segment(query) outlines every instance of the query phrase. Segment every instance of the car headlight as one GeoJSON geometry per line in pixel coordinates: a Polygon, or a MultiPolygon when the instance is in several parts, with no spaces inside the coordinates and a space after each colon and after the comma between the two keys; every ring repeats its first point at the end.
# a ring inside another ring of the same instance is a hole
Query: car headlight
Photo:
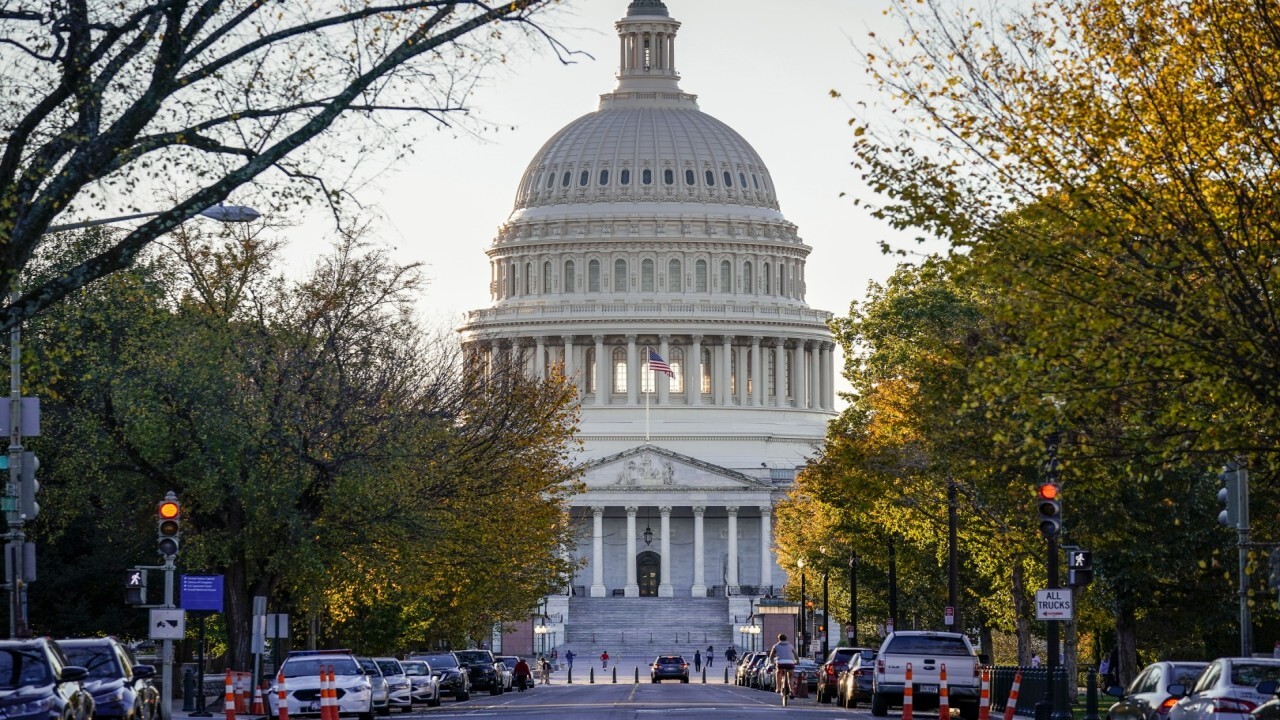
{"type": "Polygon", "coordinates": [[[393,690],[400,690],[407,689],[409,686],[407,682],[397,682],[389,684],[389,688],[393,690]]]}
{"type": "Polygon", "coordinates": [[[20,702],[4,707],[0,707],[0,714],[11,716],[33,715],[47,713],[52,707],[54,701],[51,696],[48,696],[29,700],[24,702],[20,702]]]}

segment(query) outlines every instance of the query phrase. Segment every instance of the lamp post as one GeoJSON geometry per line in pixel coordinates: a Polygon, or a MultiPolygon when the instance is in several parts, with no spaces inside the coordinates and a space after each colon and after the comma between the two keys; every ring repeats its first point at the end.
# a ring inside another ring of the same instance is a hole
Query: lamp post
{"type": "MultiPolygon", "coordinates": [[[[12,581],[9,586],[10,596],[10,638],[21,638],[30,636],[27,619],[25,552],[26,545],[24,527],[26,519],[19,508],[7,514],[6,552],[11,559],[12,581]]],[[[16,323],[10,331],[10,427],[8,495],[17,496],[22,480],[24,449],[22,438],[21,353],[21,323],[16,323]]],[[[250,207],[219,205],[201,211],[201,215],[222,222],[248,222],[260,217],[260,213],[250,207]]],[[[149,212],[131,215],[52,226],[46,229],[44,234],[103,225],[164,214],[160,212],[149,212]]],[[[166,652],[163,670],[163,695],[167,708],[172,695],[171,677],[172,661],[166,652]]],[[[15,274],[10,296],[11,302],[16,302],[21,295],[15,266],[15,274]]],[[[171,641],[165,641],[167,647],[171,641]]]]}
{"type": "Polygon", "coordinates": [[[535,627],[535,633],[539,639],[538,645],[541,649],[538,653],[538,658],[546,655],[546,637],[548,630],[547,626],[545,624],[545,617],[542,621],[544,624],[535,627]]]}
{"type": "Polygon", "coordinates": [[[850,605],[850,630],[848,636],[849,643],[851,647],[856,647],[858,643],[857,628],[857,571],[858,559],[856,551],[851,551],[849,563],[850,605]]]}
{"type": "Polygon", "coordinates": [[[800,573],[801,585],[800,614],[800,628],[798,633],[799,645],[799,651],[803,657],[807,652],[807,645],[805,641],[807,633],[807,603],[804,567],[805,563],[803,557],[796,561],[800,573]]]}
{"type": "Polygon", "coordinates": [[[963,627],[960,617],[960,612],[958,604],[958,562],[957,517],[958,510],[957,493],[957,484],[953,478],[948,478],[948,562],[949,566],[948,579],[948,604],[952,611],[952,617],[953,627],[963,627]]]}
{"type": "Polygon", "coordinates": [[[821,660],[826,661],[829,655],[829,639],[831,630],[831,626],[828,605],[829,577],[829,573],[824,564],[823,575],[823,593],[822,598],[824,615],[823,620],[822,649],[821,660]]]}

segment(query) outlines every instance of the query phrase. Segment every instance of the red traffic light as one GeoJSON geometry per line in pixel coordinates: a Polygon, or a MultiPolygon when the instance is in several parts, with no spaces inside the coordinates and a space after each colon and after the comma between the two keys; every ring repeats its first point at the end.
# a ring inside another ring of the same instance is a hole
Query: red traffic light
{"type": "Polygon", "coordinates": [[[180,511],[180,506],[178,502],[174,500],[165,500],[158,504],[157,513],[160,518],[168,520],[178,518],[180,511]]]}
{"type": "Polygon", "coordinates": [[[1059,495],[1060,490],[1058,486],[1050,483],[1046,483],[1038,486],[1038,498],[1041,500],[1046,500],[1050,501],[1057,500],[1059,495]]]}

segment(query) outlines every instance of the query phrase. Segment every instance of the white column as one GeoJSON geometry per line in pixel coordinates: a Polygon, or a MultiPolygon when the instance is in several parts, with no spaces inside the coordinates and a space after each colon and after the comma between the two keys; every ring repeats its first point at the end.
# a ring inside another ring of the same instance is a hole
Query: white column
{"type": "Polygon", "coordinates": [[[670,570],[671,566],[670,559],[670,516],[672,507],[663,505],[660,509],[661,523],[660,529],[661,535],[661,550],[659,597],[674,597],[673,588],[671,582],[670,570]]]}
{"type": "Polygon", "coordinates": [[[764,389],[766,385],[762,352],[760,344],[762,338],[754,335],[751,339],[752,367],[752,398],[751,403],[756,406],[764,406],[764,389]]]}
{"type": "Polygon", "coordinates": [[[705,507],[695,505],[692,509],[694,517],[694,578],[691,593],[692,597],[706,597],[704,550],[704,519],[705,507]]]}
{"type": "Polygon", "coordinates": [[[611,394],[612,388],[609,380],[612,360],[611,356],[606,355],[603,335],[594,335],[593,339],[595,343],[596,369],[596,380],[595,384],[596,392],[595,405],[601,406],[606,404],[606,400],[611,394]]]}
{"type": "Polygon", "coordinates": [[[564,357],[563,358],[563,371],[567,381],[571,384],[576,385],[574,358],[574,344],[572,335],[562,336],[564,357]]]}
{"type": "Polygon", "coordinates": [[[739,584],[738,571],[737,526],[737,517],[738,507],[734,506],[726,507],[728,514],[728,565],[726,581],[727,586],[736,588],[739,584]]]}
{"type": "Polygon", "coordinates": [[[834,347],[834,343],[823,343],[822,348],[822,371],[824,388],[822,393],[824,409],[830,409],[834,407],[834,393],[833,389],[834,383],[833,351],[834,347]]]}
{"type": "Polygon", "coordinates": [[[605,588],[603,580],[603,507],[594,507],[593,512],[593,547],[592,552],[593,580],[590,592],[590,597],[605,597],[605,588]]]}
{"type": "Polygon", "coordinates": [[[809,344],[811,348],[810,359],[810,365],[811,369],[810,378],[810,394],[811,402],[810,406],[815,409],[823,408],[822,391],[822,373],[820,361],[820,352],[821,342],[815,341],[811,341],[809,344]]]}
{"type": "Polygon", "coordinates": [[[805,347],[807,342],[797,339],[796,346],[796,360],[794,367],[796,378],[793,386],[794,392],[794,405],[799,408],[804,408],[808,406],[808,390],[806,352],[805,347]]]}
{"type": "MultiPolygon", "coordinates": [[[[664,373],[655,373],[655,377],[657,393],[657,405],[669,405],[669,399],[670,378],[664,373]]],[[[659,355],[670,364],[669,341],[669,336],[662,334],[659,338],[660,342],[659,355]]]]}
{"type": "Polygon", "coordinates": [[[636,557],[637,553],[636,532],[636,519],[638,508],[633,506],[626,508],[627,518],[627,558],[626,585],[624,591],[626,597],[638,597],[638,591],[636,557]]]}
{"type": "Polygon", "coordinates": [[[701,404],[701,362],[702,350],[701,345],[702,335],[691,335],[692,344],[690,356],[686,357],[686,403],[692,406],[701,404]]]}
{"type": "Polygon", "coordinates": [[[771,506],[760,507],[761,517],[761,586],[768,589],[772,584],[773,557],[771,545],[771,506]]]}
{"type": "Polygon", "coordinates": [[[786,390],[785,385],[785,341],[781,338],[775,338],[773,347],[774,355],[774,378],[775,390],[774,405],[780,408],[785,406],[785,394],[786,390]]]}
{"type": "Polygon", "coordinates": [[[717,402],[722,405],[727,406],[732,404],[731,387],[731,368],[732,336],[726,335],[722,337],[722,344],[721,363],[722,367],[720,389],[720,393],[717,402]]]}
{"type": "Polygon", "coordinates": [[[545,379],[546,375],[545,352],[545,339],[539,335],[536,340],[534,364],[535,363],[536,374],[539,380],[545,379]]]}
{"type": "Polygon", "coordinates": [[[746,407],[749,401],[747,389],[748,389],[748,382],[747,378],[748,362],[747,358],[750,350],[744,346],[734,347],[734,355],[736,363],[736,370],[734,374],[737,384],[737,389],[736,398],[739,406],[746,407]]]}
{"type": "Polygon", "coordinates": [[[627,335],[627,404],[633,406],[639,404],[639,369],[636,341],[637,335],[627,335]]]}
{"type": "Polygon", "coordinates": [[[791,360],[788,381],[791,387],[792,400],[791,405],[798,407],[802,406],[801,400],[804,393],[802,388],[803,370],[803,347],[801,341],[796,341],[790,350],[791,360]]]}

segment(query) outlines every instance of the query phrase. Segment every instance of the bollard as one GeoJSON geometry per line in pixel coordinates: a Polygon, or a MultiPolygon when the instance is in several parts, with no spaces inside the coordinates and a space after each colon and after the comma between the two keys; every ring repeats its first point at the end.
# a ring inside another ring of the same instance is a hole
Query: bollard
{"type": "Polygon", "coordinates": [[[947,677],[946,666],[944,662],[940,667],[939,686],[939,716],[940,720],[948,720],[950,717],[949,692],[947,677]]]}
{"type": "Polygon", "coordinates": [[[226,720],[236,720],[236,698],[233,677],[231,671],[227,670],[225,675],[224,694],[224,708],[226,720]]]}
{"type": "Polygon", "coordinates": [[[639,675],[639,671],[638,667],[639,666],[635,667],[634,679],[633,683],[638,685],[640,681],[639,675]]]}
{"type": "Polygon", "coordinates": [[[913,681],[912,664],[907,662],[906,667],[905,682],[903,692],[903,703],[902,720],[913,720],[913,681]]]}
{"type": "Polygon", "coordinates": [[[196,681],[194,668],[188,667],[184,670],[183,685],[183,704],[182,708],[183,712],[190,712],[195,711],[195,689],[196,681]]]}
{"type": "Polygon", "coordinates": [[[567,684],[573,684],[573,670],[571,666],[568,670],[567,684]]]}
{"type": "Polygon", "coordinates": [[[617,684],[617,666],[616,663],[612,671],[612,675],[611,684],[617,684]]]}
{"type": "Polygon", "coordinates": [[[590,684],[594,684],[594,669],[593,667],[589,669],[589,678],[588,683],[590,684]]]}
{"type": "Polygon", "coordinates": [[[1098,705],[1098,691],[1097,674],[1095,669],[1090,669],[1087,682],[1086,709],[1084,720],[1099,720],[1098,705]]]}
{"type": "Polygon", "coordinates": [[[1005,708],[1004,715],[1004,720],[1014,720],[1018,699],[1020,684],[1022,677],[1022,670],[1019,668],[1015,676],[1005,708]]]}
{"type": "Polygon", "coordinates": [[[723,681],[725,685],[729,684],[729,671],[727,667],[726,667],[724,671],[724,679],[723,681]]]}
{"type": "Polygon", "coordinates": [[[701,680],[702,684],[706,684],[707,682],[707,669],[705,666],[702,670],[702,676],[701,680]]]}
{"type": "Polygon", "coordinates": [[[286,681],[282,671],[278,674],[277,681],[278,715],[278,720],[289,720],[287,698],[286,681]]]}
{"type": "Polygon", "coordinates": [[[990,669],[984,667],[981,672],[980,694],[978,720],[989,720],[990,710],[990,669]]]}

